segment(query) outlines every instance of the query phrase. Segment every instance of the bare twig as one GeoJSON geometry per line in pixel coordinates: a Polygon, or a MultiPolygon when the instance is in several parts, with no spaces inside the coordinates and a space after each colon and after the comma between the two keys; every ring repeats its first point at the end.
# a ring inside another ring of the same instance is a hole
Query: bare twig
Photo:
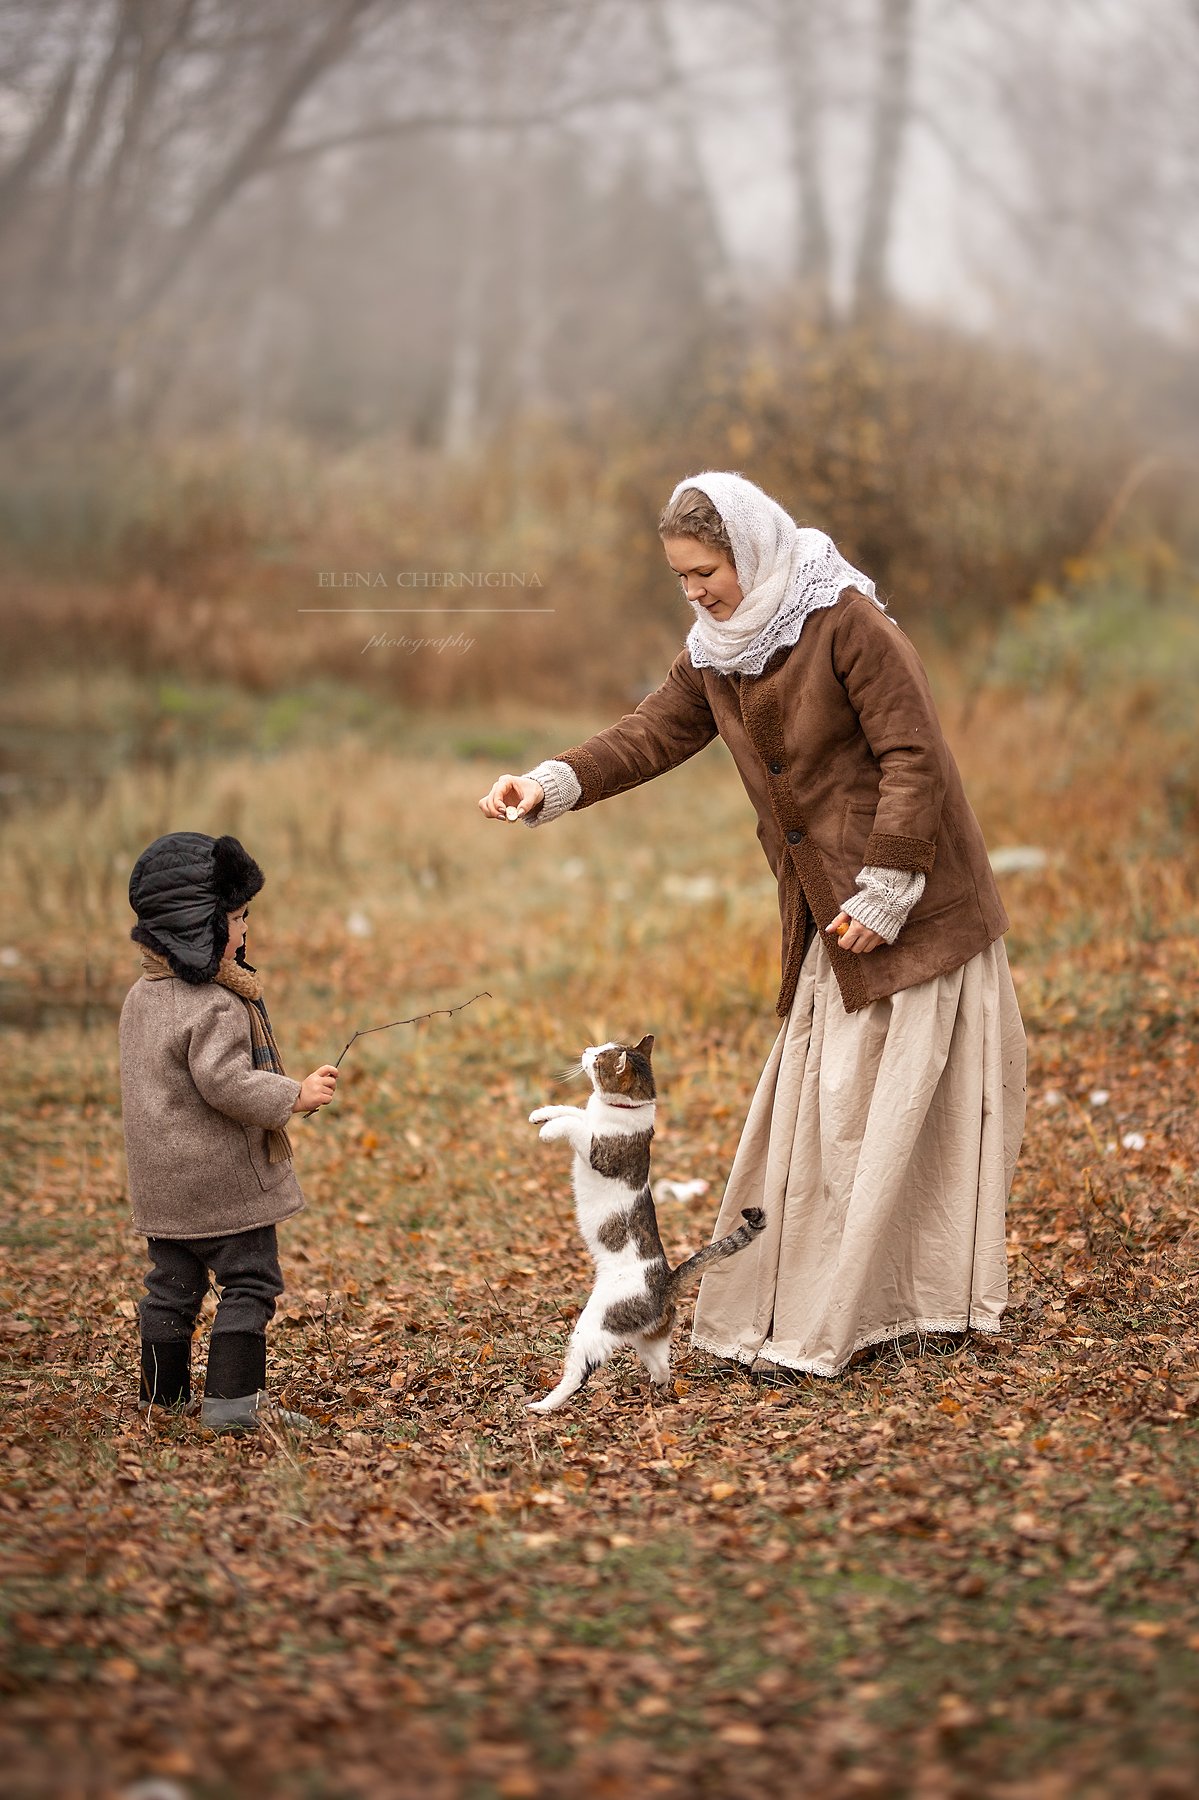
{"type": "Polygon", "coordinates": [[[1025,1250],[1021,1249],[1018,1253],[1033,1271],[1037,1278],[1053,1291],[1062,1293],[1066,1291],[1061,1284],[1044,1270],[1029,1256],[1025,1250]]]}
{"type": "Polygon", "coordinates": [[[246,1586],[240,1578],[229,1566],[213,1544],[209,1542],[207,1549],[207,1553],[211,1560],[233,1589],[237,1596],[239,1601],[244,1601],[247,1593],[246,1586]]]}
{"type": "Polygon", "coordinates": [[[646,1405],[647,1411],[647,1422],[650,1429],[652,1445],[655,1453],[656,1460],[665,1461],[665,1452],[658,1427],[652,1394],[647,1399],[646,1405]]]}
{"type": "Polygon", "coordinates": [[[422,1520],[442,1536],[448,1538],[453,1536],[449,1529],[433,1517],[410,1495],[405,1495],[404,1504],[422,1520]]]}
{"type": "Polygon", "coordinates": [[[483,1276],[484,1282],[495,1308],[505,1323],[509,1323],[509,1316],[487,1277],[483,1276]]]}
{"type": "Polygon", "coordinates": [[[262,1417],[259,1421],[260,1429],[264,1429],[278,1450],[290,1464],[297,1475],[301,1475],[302,1471],[289,1450],[281,1434],[272,1420],[267,1417],[262,1417]]]}
{"type": "MultiPolygon", "coordinates": [[[[334,1066],[339,1067],[347,1051],[359,1037],[398,1026],[415,1024],[432,1017],[444,1015],[449,1016],[465,1008],[480,998],[491,998],[489,991],[482,991],[469,999],[453,1007],[437,1009],[409,1018],[394,1021],[378,1026],[356,1030],[351,1038],[344,1046],[338,1057],[334,1066]]],[[[313,1108],[303,1114],[303,1118],[309,1118],[321,1109],[313,1108]]]]}

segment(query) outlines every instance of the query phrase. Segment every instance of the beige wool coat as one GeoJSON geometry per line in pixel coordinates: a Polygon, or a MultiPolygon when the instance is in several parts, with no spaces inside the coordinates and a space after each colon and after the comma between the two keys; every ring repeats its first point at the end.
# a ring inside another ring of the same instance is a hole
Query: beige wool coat
{"type": "Polygon", "coordinates": [[[175,979],[140,978],[128,992],[120,1014],[119,1035],[122,1106],[129,1194],[135,1228],[148,1236],[170,1238],[228,1236],[276,1223],[297,1213],[306,1204],[291,1159],[270,1163],[267,1131],[286,1125],[302,1085],[297,1079],[253,1067],[249,1016],[244,1002],[229,989],[212,982],[194,985],[175,979]]]}
{"type": "Polygon", "coordinates": [[[810,615],[795,646],[780,650],[756,678],[695,667],[685,646],[660,686],[619,722],[555,757],[571,766],[582,788],[575,810],[637,786],[690,758],[719,734],[728,747],[758,816],[758,836],[777,883],[782,930],[782,977],[776,1011],[786,1017],[794,997],[811,917],[823,932],[856,890],[856,875],[866,865],[925,872],[926,886],[894,945],[855,955],[825,938],[846,1012],[963,966],[1009,928],[982,835],[942,732],[923,664],[902,629],[866,596],[851,587],[831,606],[810,615]]]}

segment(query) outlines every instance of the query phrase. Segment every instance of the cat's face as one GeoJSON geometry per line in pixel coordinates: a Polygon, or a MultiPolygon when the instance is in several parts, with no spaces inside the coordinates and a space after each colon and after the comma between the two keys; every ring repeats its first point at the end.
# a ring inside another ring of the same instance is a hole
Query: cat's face
{"type": "Polygon", "coordinates": [[[654,1037],[648,1033],[637,1045],[610,1043],[585,1049],[580,1060],[597,1092],[614,1097],[627,1103],[652,1100],[656,1093],[651,1061],[654,1037]]]}

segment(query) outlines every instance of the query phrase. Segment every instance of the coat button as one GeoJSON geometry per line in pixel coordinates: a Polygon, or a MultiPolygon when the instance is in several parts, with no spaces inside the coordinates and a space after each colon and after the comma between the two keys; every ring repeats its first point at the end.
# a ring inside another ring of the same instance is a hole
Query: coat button
{"type": "Polygon", "coordinates": [[[802,841],[804,834],[801,830],[789,830],[786,834],[787,842],[791,844],[797,844],[802,841]]]}
{"type": "Polygon", "coordinates": [[[772,762],[769,766],[769,773],[774,776],[779,776],[782,772],[782,764],[778,762],[772,762]]]}

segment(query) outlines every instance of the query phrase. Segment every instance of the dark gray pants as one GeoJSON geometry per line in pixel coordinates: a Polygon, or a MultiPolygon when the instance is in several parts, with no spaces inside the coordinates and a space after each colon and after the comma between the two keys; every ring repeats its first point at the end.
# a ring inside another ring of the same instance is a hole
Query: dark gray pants
{"type": "Polygon", "coordinates": [[[144,1342],[163,1344],[190,1340],[209,1284],[208,1272],[211,1268],[220,1297],[212,1328],[213,1334],[231,1332],[263,1334],[276,1309],[276,1298],[285,1290],[278,1259],[276,1227],[271,1225],[226,1237],[185,1239],[147,1238],[151,1266],[144,1279],[147,1292],[140,1305],[140,1332],[144,1342]]]}

